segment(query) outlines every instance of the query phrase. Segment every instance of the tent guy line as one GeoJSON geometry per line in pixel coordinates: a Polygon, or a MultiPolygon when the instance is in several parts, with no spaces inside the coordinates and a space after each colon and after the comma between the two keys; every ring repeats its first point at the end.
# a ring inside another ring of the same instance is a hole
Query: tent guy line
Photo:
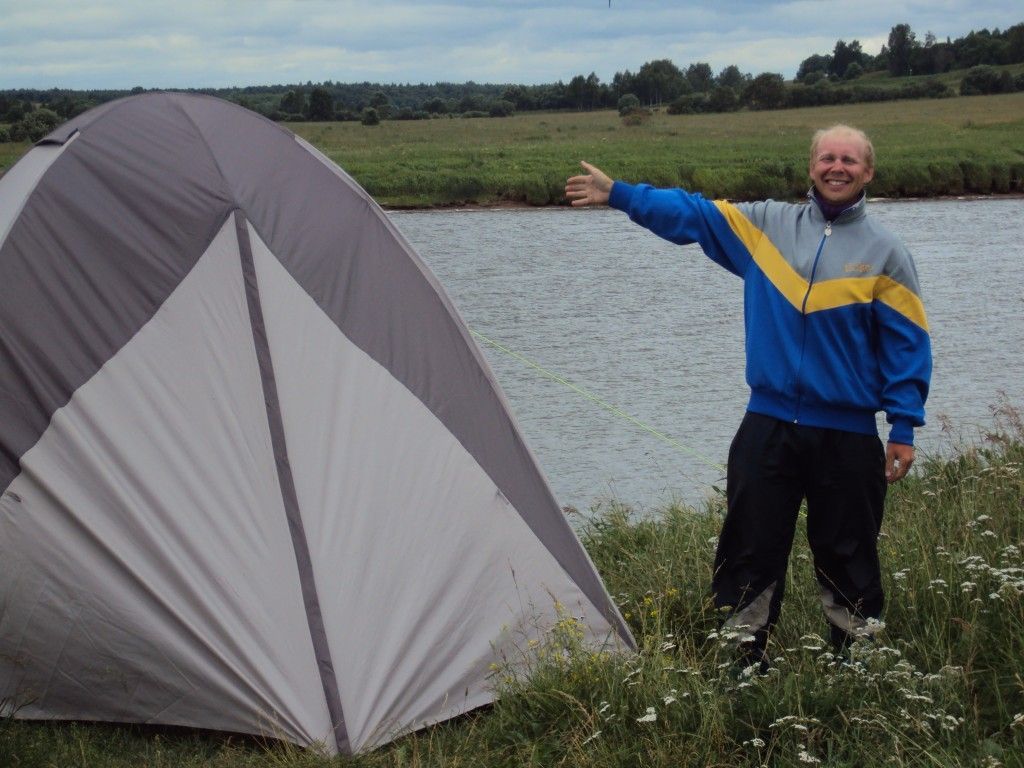
{"type": "Polygon", "coordinates": [[[537,363],[473,329],[469,329],[471,334],[478,339],[518,360],[548,378],[559,383],[617,416],[626,420],[674,448],[690,455],[710,467],[725,472],[725,466],[705,456],[696,450],[687,446],[636,418],[584,388],[541,366],[537,363]]]}

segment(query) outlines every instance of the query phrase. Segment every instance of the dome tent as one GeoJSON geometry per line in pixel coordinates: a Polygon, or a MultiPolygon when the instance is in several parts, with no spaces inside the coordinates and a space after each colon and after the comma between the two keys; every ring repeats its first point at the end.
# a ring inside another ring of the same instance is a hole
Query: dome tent
{"type": "Polygon", "coordinates": [[[492,701],[489,665],[520,654],[566,612],[578,618],[592,647],[632,647],[633,640],[521,437],[492,373],[444,291],[379,207],[351,179],[304,141],[253,113],[210,96],[147,94],[105,104],[62,125],[0,178],[0,705],[0,715],[181,725],[271,736],[341,752],[356,752],[492,701]]]}

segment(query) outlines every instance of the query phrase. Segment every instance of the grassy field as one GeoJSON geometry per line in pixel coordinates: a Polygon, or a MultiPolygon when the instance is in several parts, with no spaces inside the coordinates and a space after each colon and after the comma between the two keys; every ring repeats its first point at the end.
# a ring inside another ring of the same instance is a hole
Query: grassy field
{"type": "Polygon", "coordinates": [[[511,202],[541,205],[561,202],[565,177],[576,171],[578,159],[588,159],[617,178],[698,189],[711,196],[738,199],[800,197],[807,189],[805,152],[814,129],[837,122],[850,122],[870,132],[878,150],[878,174],[870,189],[871,195],[895,197],[1019,191],[1024,179],[1024,93],[1007,95],[837,106],[767,112],[673,116],[658,112],[643,126],[625,126],[615,112],[521,115],[505,119],[456,119],[382,124],[371,128],[356,124],[296,124],[294,128],[349,172],[382,204],[393,206],[511,202]]]}
{"type": "MultiPolygon", "coordinates": [[[[921,82],[923,76],[911,76],[899,77],[891,76],[886,70],[865,73],[857,79],[843,84],[868,86],[894,90],[909,85],[921,82]]],[[[959,93],[961,82],[968,70],[960,69],[928,76],[928,79],[935,79],[949,87],[955,93],[959,93]]],[[[1010,64],[991,67],[998,72],[1006,71],[1014,77],[1024,72],[1024,64],[1010,64]]]]}
{"type": "MultiPolygon", "coordinates": [[[[561,203],[565,178],[577,170],[579,159],[588,159],[618,178],[691,188],[711,196],[741,199],[802,197],[808,186],[805,157],[810,136],[816,128],[845,121],[869,131],[878,151],[878,173],[868,192],[877,197],[902,197],[1019,192],[1024,188],[1024,93],[1002,95],[848,105],[762,112],[674,116],[658,111],[644,125],[626,126],[615,112],[522,114],[502,119],[440,119],[421,121],[386,121],[376,127],[352,123],[296,123],[288,125],[331,157],[386,207],[421,207],[464,204],[518,204],[545,205],[561,203]]],[[[27,150],[27,145],[0,144],[0,171],[27,150]]]]}
{"type": "Polygon", "coordinates": [[[420,732],[364,756],[331,760],[313,751],[217,735],[88,724],[44,724],[0,720],[0,766],[120,768],[249,768],[327,768],[553,766],[632,767],[725,766],[1024,766],[1024,423],[1008,403],[1000,406],[993,432],[977,443],[961,444],[951,459],[923,458],[915,472],[889,493],[881,549],[888,606],[879,643],[854,647],[852,663],[840,663],[828,650],[802,529],[792,558],[782,619],[770,649],[774,663],[765,677],[750,677],[733,668],[729,639],[716,633],[718,620],[707,599],[721,510],[716,502],[700,512],[673,506],[652,519],[637,520],[623,508],[607,508],[581,530],[584,542],[636,635],[641,650],[636,656],[595,654],[582,648],[571,623],[554,636],[528,681],[496,676],[501,698],[495,706],[420,732]]]}

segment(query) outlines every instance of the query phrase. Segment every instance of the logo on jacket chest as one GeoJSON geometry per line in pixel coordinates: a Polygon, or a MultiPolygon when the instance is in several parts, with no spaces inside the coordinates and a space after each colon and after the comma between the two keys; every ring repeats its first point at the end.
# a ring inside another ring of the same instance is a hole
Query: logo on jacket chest
{"type": "Polygon", "coordinates": [[[861,263],[851,263],[853,262],[844,264],[844,272],[848,274],[865,274],[873,270],[871,264],[861,263]]]}

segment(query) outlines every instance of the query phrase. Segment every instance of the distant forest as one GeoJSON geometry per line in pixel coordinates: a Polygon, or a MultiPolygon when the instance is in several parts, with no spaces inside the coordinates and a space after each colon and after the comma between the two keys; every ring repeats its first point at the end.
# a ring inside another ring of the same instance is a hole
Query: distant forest
{"type": "MultiPolygon", "coordinates": [[[[610,83],[604,83],[593,73],[576,75],[568,81],[541,85],[458,83],[412,84],[344,83],[330,81],[211,89],[181,89],[225,98],[277,121],[359,120],[370,126],[384,120],[426,119],[439,116],[504,117],[519,111],[617,109],[624,117],[641,116],[650,109],[663,107],[673,114],[768,109],[911,98],[928,98],[1024,90],[1024,71],[1012,72],[1005,66],[1024,63],[1024,22],[1005,29],[972,31],[959,39],[939,41],[929,31],[921,41],[907,23],[893,25],[886,43],[876,55],[866,54],[858,40],[838,40],[830,53],[812,54],[801,62],[795,79],[789,82],[779,73],[764,72],[754,76],[731,64],[715,74],[708,63],[694,62],[682,68],[665,58],[644,63],[637,72],[617,72],[610,83]],[[957,83],[941,77],[945,73],[966,70],[957,83]]],[[[38,140],[59,123],[101,103],[146,90],[139,86],[129,90],[0,90],[0,141],[38,140]]]]}

